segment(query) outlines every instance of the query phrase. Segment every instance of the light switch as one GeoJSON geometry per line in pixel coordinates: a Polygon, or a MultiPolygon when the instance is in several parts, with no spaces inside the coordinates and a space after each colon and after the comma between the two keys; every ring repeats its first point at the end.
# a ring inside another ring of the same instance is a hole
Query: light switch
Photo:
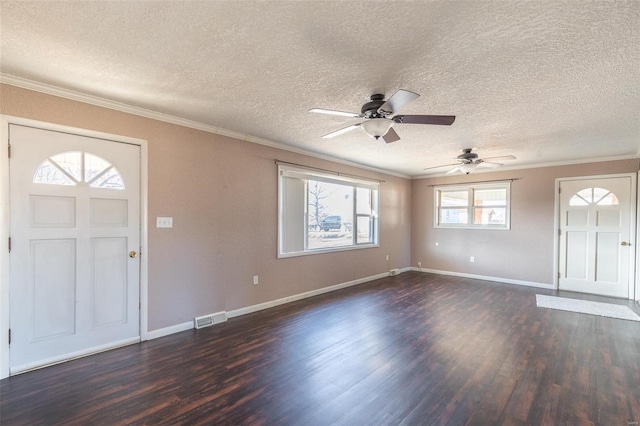
{"type": "Polygon", "coordinates": [[[173,226],[173,218],[171,217],[157,217],[156,226],[158,228],[172,228],[173,226]]]}

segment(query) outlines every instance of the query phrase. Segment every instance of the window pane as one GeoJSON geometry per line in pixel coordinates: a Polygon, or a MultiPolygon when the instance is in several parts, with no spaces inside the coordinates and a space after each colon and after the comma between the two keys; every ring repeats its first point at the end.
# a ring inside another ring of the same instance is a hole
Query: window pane
{"type": "Polygon", "coordinates": [[[308,180],[308,211],[309,215],[308,244],[308,249],[320,249],[353,245],[352,223],[353,219],[353,187],[320,181],[308,180]]]}
{"type": "Polygon", "coordinates": [[[357,199],[356,214],[362,214],[371,215],[372,211],[371,200],[371,190],[367,188],[356,188],[356,197],[357,199]]]}
{"type": "Polygon", "coordinates": [[[81,169],[81,160],[82,152],[64,152],[51,157],[51,160],[68,173],[78,182],[82,182],[81,169]]]}
{"type": "Polygon", "coordinates": [[[38,183],[60,185],[65,185],[72,186],[76,184],[66,175],[56,167],[48,160],[40,165],[36,171],[34,175],[33,182],[38,183]]]}
{"type": "Polygon", "coordinates": [[[293,178],[283,177],[280,180],[280,221],[279,250],[283,253],[304,251],[305,238],[306,234],[304,229],[305,199],[305,181],[293,178]]]}
{"type": "Polygon", "coordinates": [[[368,243],[372,242],[372,232],[371,234],[372,226],[372,218],[369,216],[357,216],[357,243],[359,244],[368,243]]]}
{"type": "Polygon", "coordinates": [[[120,175],[116,169],[113,167],[90,184],[91,187],[111,189],[117,189],[121,190],[125,189],[124,184],[120,175]]]}
{"type": "Polygon", "coordinates": [[[467,206],[468,202],[468,191],[441,191],[441,206],[444,207],[463,206],[467,206]]]}
{"type": "Polygon", "coordinates": [[[598,201],[597,204],[600,205],[618,205],[619,203],[618,199],[616,195],[612,193],[609,193],[598,201]]]}
{"type": "Polygon", "coordinates": [[[570,200],[569,205],[572,206],[586,206],[590,204],[583,198],[578,195],[574,195],[570,200]]]}
{"type": "Polygon", "coordinates": [[[506,199],[506,189],[480,189],[474,191],[474,206],[505,206],[507,202],[506,199]]]}
{"type": "Polygon", "coordinates": [[[577,195],[582,198],[588,203],[592,203],[593,201],[593,188],[587,188],[578,192],[577,195]]]}
{"type": "Polygon", "coordinates": [[[596,187],[591,189],[593,189],[593,201],[596,203],[601,199],[607,195],[611,192],[607,190],[602,188],[596,187]]]}
{"type": "Polygon", "coordinates": [[[445,224],[468,224],[468,211],[466,208],[462,209],[450,208],[442,208],[441,211],[440,223],[445,224]]]}
{"type": "Polygon", "coordinates": [[[474,224],[483,225],[502,225],[506,224],[506,209],[503,207],[488,207],[484,208],[474,208],[474,224]]]}
{"type": "Polygon", "coordinates": [[[84,181],[89,182],[97,175],[112,164],[99,157],[92,154],[86,153],[85,156],[85,177],[84,181]]]}

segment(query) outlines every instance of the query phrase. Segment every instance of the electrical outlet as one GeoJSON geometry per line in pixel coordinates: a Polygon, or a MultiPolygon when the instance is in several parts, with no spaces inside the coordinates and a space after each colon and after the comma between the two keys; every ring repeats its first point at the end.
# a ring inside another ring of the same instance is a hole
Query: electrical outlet
{"type": "Polygon", "coordinates": [[[474,256],[470,256],[470,262],[473,263],[475,262],[475,258],[474,256]]]}
{"type": "Polygon", "coordinates": [[[259,281],[259,279],[258,275],[254,275],[253,278],[253,285],[258,285],[259,281]]]}
{"type": "Polygon", "coordinates": [[[420,267],[421,269],[421,262],[418,262],[417,264],[419,269],[420,267]]]}
{"type": "Polygon", "coordinates": [[[386,257],[386,261],[389,261],[389,256],[387,253],[386,257]]]}

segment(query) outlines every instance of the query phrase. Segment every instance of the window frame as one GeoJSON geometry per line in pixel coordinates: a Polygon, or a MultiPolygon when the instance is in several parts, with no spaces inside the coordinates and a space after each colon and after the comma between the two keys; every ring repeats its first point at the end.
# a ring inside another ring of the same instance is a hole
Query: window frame
{"type": "Polygon", "coordinates": [[[510,230],[511,196],[511,181],[499,181],[495,182],[434,186],[434,228],[471,229],[504,230],[510,230]],[[490,207],[505,208],[505,224],[479,224],[473,223],[475,216],[475,210],[483,206],[475,204],[475,192],[481,190],[506,190],[505,204],[496,205],[490,207]],[[466,209],[467,213],[467,223],[459,224],[445,223],[441,223],[442,211],[451,208],[466,209]],[[467,191],[467,202],[466,206],[448,207],[441,206],[442,193],[451,192],[463,192],[467,191]]]}
{"type": "Polygon", "coordinates": [[[333,252],[379,247],[379,229],[380,181],[360,179],[302,167],[298,167],[280,163],[278,167],[278,234],[277,257],[284,258],[333,252]],[[344,186],[352,189],[353,207],[353,217],[351,218],[352,234],[351,244],[333,247],[309,248],[309,181],[320,181],[344,186]],[[289,217],[284,208],[292,201],[297,204],[299,202],[303,204],[303,210],[297,212],[303,215],[302,223],[295,223],[292,225],[301,225],[298,230],[298,226],[286,228],[285,223],[289,217]],[[369,193],[371,197],[371,214],[358,213],[358,188],[370,189],[369,193]],[[360,217],[370,217],[369,232],[371,237],[368,242],[358,243],[358,227],[357,222],[360,217]],[[299,194],[300,188],[290,190],[298,193],[292,193],[285,200],[286,187],[285,178],[303,182],[302,189],[303,194],[299,194]],[[286,239],[292,230],[297,244],[302,244],[301,248],[293,250],[286,249],[286,239]],[[297,237],[301,231],[303,240],[298,242],[297,237]]]}

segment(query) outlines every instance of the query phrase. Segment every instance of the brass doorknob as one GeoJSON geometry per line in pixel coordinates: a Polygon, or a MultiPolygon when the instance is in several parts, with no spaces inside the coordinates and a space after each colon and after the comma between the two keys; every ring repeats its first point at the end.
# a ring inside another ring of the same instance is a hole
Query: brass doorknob
{"type": "Polygon", "coordinates": [[[631,246],[631,243],[629,243],[625,241],[621,242],[621,245],[624,246],[631,246]]]}
{"type": "Polygon", "coordinates": [[[130,251],[129,253],[129,257],[132,258],[136,258],[137,256],[137,252],[135,251],[130,251]]]}

